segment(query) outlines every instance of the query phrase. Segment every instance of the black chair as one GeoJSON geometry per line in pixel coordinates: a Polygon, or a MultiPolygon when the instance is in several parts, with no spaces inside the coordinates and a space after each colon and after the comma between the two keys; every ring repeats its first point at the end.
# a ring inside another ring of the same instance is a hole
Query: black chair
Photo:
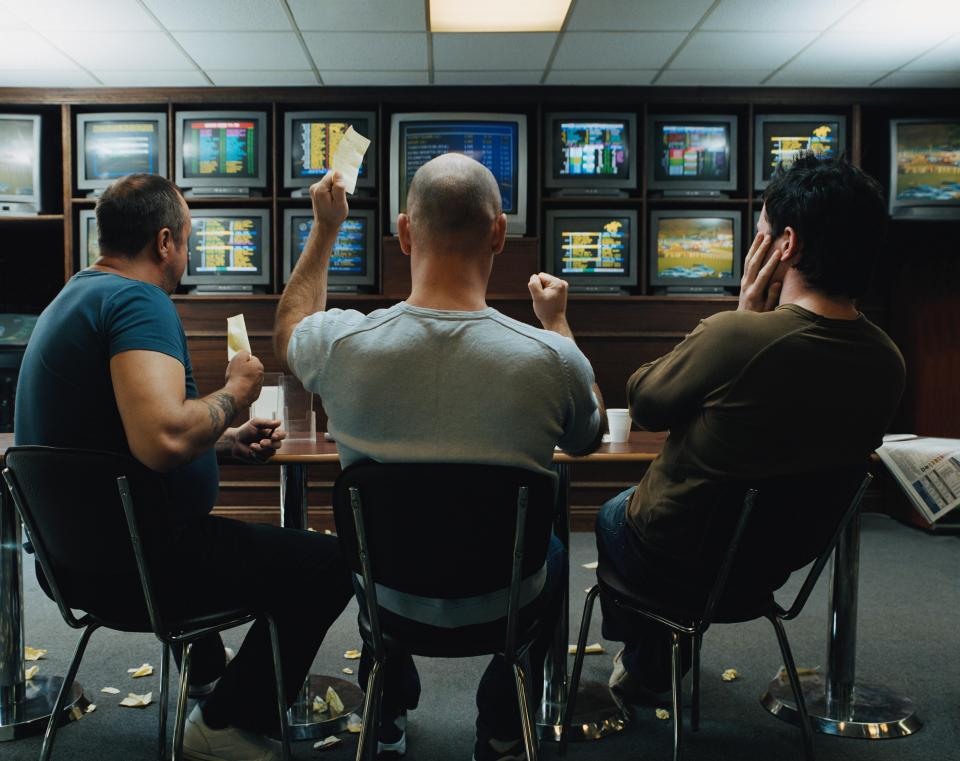
{"type": "Polygon", "coordinates": [[[544,568],[555,512],[555,482],[551,476],[513,467],[460,464],[383,464],[364,461],[346,468],[335,483],[333,501],[335,520],[343,554],[351,570],[363,579],[367,607],[359,613],[362,640],[373,651],[374,663],[367,683],[362,732],[357,753],[358,761],[375,758],[384,664],[396,648],[421,656],[454,658],[488,654],[501,655],[513,669],[528,761],[539,759],[533,711],[528,695],[528,681],[542,676],[529,673],[528,651],[542,629],[536,611],[520,607],[521,582],[544,568]],[[509,589],[499,620],[453,629],[434,626],[403,618],[378,605],[377,584],[408,595],[445,599],[471,597],[509,589]]]}
{"type": "Polygon", "coordinates": [[[153,578],[162,576],[151,562],[151,549],[168,530],[166,523],[166,490],[159,476],[131,458],[112,453],[44,447],[17,447],[7,450],[4,477],[22,521],[27,527],[46,585],[68,626],[83,630],[47,727],[39,760],[50,759],[59,718],[92,632],[101,627],[120,631],[153,632],[162,645],[159,732],[160,757],[165,758],[167,746],[166,727],[171,646],[183,648],[172,757],[176,761],[181,758],[193,642],[205,636],[252,622],[259,615],[267,620],[271,635],[284,759],[291,757],[276,625],[269,616],[242,609],[214,610],[187,618],[168,615],[168,607],[160,603],[153,578]],[[84,600],[95,588],[98,599],[112,591],[117,602],[107,610],[87,611],[84,600]],[[79,619],[72,611],[86,611],[79,619]],[[147,549],[140,537],[149,537],[147,549]]]}
{"type": "Polygon", "coordinates": [[[690,637],[692,650],[691,729],[699,730],[700,652],[703,635],[713,623],[741,623],[766,617],[774,627],[798,713],[805,760],[813,761],[813,735],[799,679],[783,623],[798,616],[856,511],[872,477],[860,466],[755,482],[751,488],[741,483],[728,485],[707,532],[715,546],[725,549],[715,563],[708,558],[701,567],[700,578],[714,580],[704,604],[696,609],[668,608],[662,599],[651,599],[630,580],[623,577],[601,553],[597,570],[598,582],[587,594],[579,636],[568,701],[562,726],[559,755],[565,754],[594,602],[599,594],[619,607],[669,628],[671,637],[673,761],[680,761],[683,748],[681,691],[682,683],[681,638],[690,637]],[[791,571],[815,560],[790,608],[780,607],[769,589],[781,586],[791,571]],[[744,594],[756,577],[774,581],[766,590],[744,594]],[[804,542],[790,542],[795,536],[803,536],[804,542]]]}

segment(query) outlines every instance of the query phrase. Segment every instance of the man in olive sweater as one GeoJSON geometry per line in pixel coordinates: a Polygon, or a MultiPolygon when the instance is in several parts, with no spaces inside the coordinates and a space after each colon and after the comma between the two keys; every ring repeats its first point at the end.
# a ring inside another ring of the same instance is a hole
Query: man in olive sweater
{"type": "MultiPolygon", "coordinates": [[[[714,579],[703,558],[715,558],[721,550],[713,522],[723,485],[735,480],[807,473],[862,463],[879,444],[902,394],[905,373],[902,356],[890,338],[857,310],[855,299],[865,293],[884,238],[886,210],[878,183],[845,161],[817,161],[812,155],[798,159],[789,170],[780,172],[767,189],[756,236],[745,260],[738,310],[709,316],[670,353],[636,370],[626,388],[633,420],[643,429],[671,431],[663,450],[638,485],[604,504],[597,525],[598,550],[619,572],[665,603],[697,604],[704,599],[714,579]]],[[[631,703],[654,699],[671,685],[668,630],[604,604],[604,636],[626,644],[615,658],[610,684],[615,695],[631,703]]],[[[752,592],[768,593],[783,584],[793,567],[761,568],[749,582],[752,592]]],[[[782,541],[802,544],[818,532],[801,530],[778,537],[782,541]]],[[[793,558],[803,557],[803,546],[790,548],[793,558]]],[[[800,513],[799,526],[815,519],[800,513]]]]}

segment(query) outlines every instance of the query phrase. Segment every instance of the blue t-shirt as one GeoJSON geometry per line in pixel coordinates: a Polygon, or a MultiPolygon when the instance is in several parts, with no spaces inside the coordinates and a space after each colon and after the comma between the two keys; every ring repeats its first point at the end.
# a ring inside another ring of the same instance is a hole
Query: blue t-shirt
{"type": "MultiPolygon", "coordinates": [[[[42,313],[26,349],[18,381],[14,427],[16,445],[42,445],[101,450],[130,454],[111,381],[110,358],[129,349],[153,351],[172,356],[184,365],[186,398],[198,398],[183,327],[171,299],[161,288],[145,282],[95,270],[77,272],[42,313]]],[[[214,449],[161,476],[166,481],[172,514],[181,519],[207,514],[216,502],[219,474],[214,449]]]]}

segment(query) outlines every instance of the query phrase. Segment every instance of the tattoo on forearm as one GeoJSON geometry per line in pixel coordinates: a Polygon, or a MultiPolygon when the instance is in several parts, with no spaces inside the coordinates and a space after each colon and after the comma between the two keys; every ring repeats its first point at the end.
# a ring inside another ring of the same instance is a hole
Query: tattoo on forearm
{"type": "Polygon", "coordinates": [[[200,400],[207,408],[210,420],[211,436],[215,439],[219,437],[232,421],[237,411],[237,404],[232,395],[225,392],[216,392],[200,400]]]}

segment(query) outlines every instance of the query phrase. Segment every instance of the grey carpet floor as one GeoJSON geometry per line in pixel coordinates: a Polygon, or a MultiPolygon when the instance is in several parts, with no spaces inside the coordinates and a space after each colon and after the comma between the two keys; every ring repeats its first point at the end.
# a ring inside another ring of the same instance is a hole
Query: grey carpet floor
{"type": "MultiPolygon", "coordinates": [[[[960,760],[960,536],[929,536],[876,514],[864,519],[860,583],[858,676],[914,698],[925,725],[919,733],[906,739],[871,742],[816,735],[815,746],[819,761],[960,760]]],[[[770,716],[757,701],[781,663],[773,631],[766,621],[730,626],[716,626],[706,635],[703,653],[702,727],[698,734],[688,733],[688,761],[775,761],[799,758],[798,730],[770,716]],[[720,680],[720,673],[731,666],[738,670],[741,678],[729,684],[720,680]]],[[[158,666],[159,646],[150,635],[95,633],[78,678],[98,709],[60,730],[54,759],[82,761],[145,761],[156,757],[157,703],[145,709],[122,708],[117,704],[127,691],[159,693],[157,676],[133,681],[126,669],[148,662],[158,666]],[[119,687],[122,695],[110,696],[99,693],[103,686],[119,687]]],[[[418,659],[424,690],[420,707],[410,716],[408,760],[414,761],[469,761],[472,753],[475,715],[474,688],[487,660],[481,658],[452,661],[418,659]]],[[[570,761],[670,759],[671,722],[658,720],[651,709],[639,709],[625,732],[601,741],[571,745],[570,761]]],[[[25,584],[27,644],[50,651],[39,663],[43,674],[64,674],[76,639],[28,570],[25,584]]],[[[786,625],[799,666],[816,666],[824,663],[827,626],[826,573],[800,618],[786,625]]],[[[338,674],[347,663],[342,656],[346,649],[360,646],[355,630],[356,606],[352,605],[333,628],[315,660],[314,672],[338,674]]],[[[593,572],[581,567],[596,557],[591,534],[575,534],[572,539],[571,576],[571,633],[577,630],[585,588],[591,585],[593,572]]],[[[353,759],[355,737],[344,733],[342,745],[321,753],[305,742],[293,746],[296,759],[353,759]]],[[[0,744],[0,760],[25,761],[39,757],[39,737],[0,744]]],[[[616,643],[605,643],[606,655],[587,656],[584,679],[606,681],[616,643]]],[[[557,758],[555,746],[544,746],[543,758],[557,758]]],[[[589,640],[600,641],[599,614],[589,640]]],[[[794,592],[800,575],[796,574],[783,594],[794,592]]],[[[228,634],[227,644],[238,644],[241,634],[228,634]]]]}

